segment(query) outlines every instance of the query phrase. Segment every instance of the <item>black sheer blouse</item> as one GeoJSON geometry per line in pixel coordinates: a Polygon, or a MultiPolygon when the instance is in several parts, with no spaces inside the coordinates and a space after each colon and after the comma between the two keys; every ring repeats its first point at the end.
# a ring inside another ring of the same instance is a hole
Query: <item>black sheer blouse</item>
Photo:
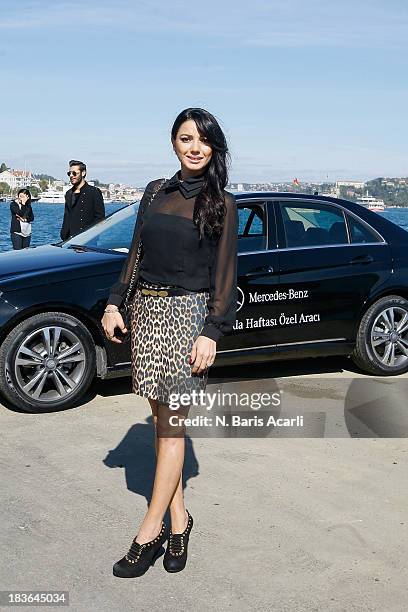
{"type": "Polygon", "coordinates": [[[140,203],[130,250],[117,283],[111,287],[108,303],[120,306],[126,293],[134,267],[139,241],[142,240],[142,246],[139,273],[141,278],[151,282],[176,286],[195,291],[208,291],[210,296],[207,305],[209,310],[201,335],[206,336],[216,341],[223,335],[231,331],[235,321],[237,301],[237,251],[238,215],[235,197],[228,192],[224,192],[226,209],[223,231],[218,240],[207,236],[200,242],[198,229],[193,222],[193,216],[195,200],[203,185],[203,177],[194,177],[180,181],[180,170],[160,189],[150,204],[151,194],[160,181],[153,181],[148,184],[140,203]]]}

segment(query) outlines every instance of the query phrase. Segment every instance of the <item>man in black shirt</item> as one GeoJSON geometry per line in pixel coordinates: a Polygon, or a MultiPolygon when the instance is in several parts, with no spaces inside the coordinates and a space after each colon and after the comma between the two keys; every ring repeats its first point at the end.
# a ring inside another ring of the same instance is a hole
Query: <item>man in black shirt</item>
{"type": "Polygon", "coordinates": [[[66,240],[70,237],[79,233],[95,223],[105,218],[105,213],[103,197],[101,191],[97,188],[88,184],[85,180],[86,174],[86,166],[82,161],[72,160],[69,163],[69,171],[67,172],[72,186],[65,194],[65,206],[63,222],[60,234],[62,240],[66,240]]]}

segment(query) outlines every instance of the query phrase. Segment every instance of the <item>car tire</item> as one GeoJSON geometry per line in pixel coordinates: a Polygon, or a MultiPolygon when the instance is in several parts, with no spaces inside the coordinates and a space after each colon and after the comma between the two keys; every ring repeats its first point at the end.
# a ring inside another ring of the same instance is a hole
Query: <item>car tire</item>
{"type": "Polygon", "coordinates": [[[35,315],[19,323],[6,337],[0,348],[0,391],[11,404],[27,412],[38,413],[62,410],[73,406],[84,394],[89,387],[95,375],[95,346],[92,336],[84,324],[73,316],[58,312],[48,312],[35,315]]]}
{"type": "Polygon", "coordinates": [[[357,336],[355,349],[351,356],[356,365],[364,371],[368,373],[383,376],[399,375],[408,371],[408,300],[398,295],[391,295],[382,298],[370,306],[361,319],[357,336]]]}

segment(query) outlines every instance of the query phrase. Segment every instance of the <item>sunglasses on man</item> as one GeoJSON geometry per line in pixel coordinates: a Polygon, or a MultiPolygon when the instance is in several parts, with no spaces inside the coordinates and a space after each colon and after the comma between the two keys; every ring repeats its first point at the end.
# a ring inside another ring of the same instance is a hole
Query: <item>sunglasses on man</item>
{"type": "Polygon", "coordinates": [[[68,171],[67,174],[68,177],[72,176],[71,175],[75,177],[81,173],[78,171],[68,171]]]}

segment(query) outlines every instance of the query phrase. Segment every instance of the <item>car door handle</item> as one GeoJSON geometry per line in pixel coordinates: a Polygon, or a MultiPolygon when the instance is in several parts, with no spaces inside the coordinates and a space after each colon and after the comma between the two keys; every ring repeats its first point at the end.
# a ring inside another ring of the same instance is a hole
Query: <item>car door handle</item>
{"type": "Polygon", "coordinates": [[[246,273],[246,276],[258,276],[266,274],[270,274],[274,272],[274,270],[273,266],[268,265],[270,266],[261,266],[257,268],[256,268],[252,271],[246,273]]]}
{"type": "Polygon", "coordinates": [[[353,258],[350,262],[352,264],[366,264],[374,262],[374,258],[370,255],[361,255],[353,258]]]}

